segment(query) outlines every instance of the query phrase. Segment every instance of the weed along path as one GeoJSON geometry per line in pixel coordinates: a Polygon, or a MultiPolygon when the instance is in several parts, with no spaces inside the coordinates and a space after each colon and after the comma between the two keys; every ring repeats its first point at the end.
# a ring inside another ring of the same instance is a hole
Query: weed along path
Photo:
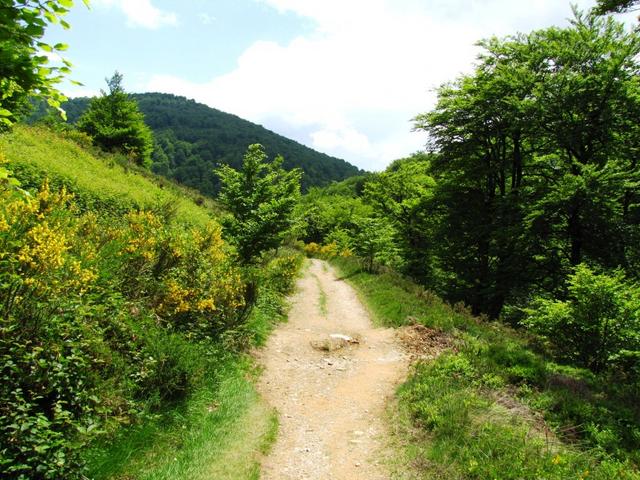
{"type": "Polygon", "coordinates": [[[288,323],[278,327],[258,356],[265,369],[259,383],[259,389],[268,402],[279,411],[280,425],[278,437],[271,452],[263,461],[261,479],[266,480],[305,480],[319,479],[349,480],[353,479],[386,480],[390,478],[385,465],[387,428],[384,421],[386,400],[394,393],[395,386],[405,377],[409,360],[398,341],[394,329],[374,328],[367,313],[351,287],[337,278],[335,272],[326,262],[311,260],[309,267],[298,285],[298,291],[293,297],[288,323]]]}

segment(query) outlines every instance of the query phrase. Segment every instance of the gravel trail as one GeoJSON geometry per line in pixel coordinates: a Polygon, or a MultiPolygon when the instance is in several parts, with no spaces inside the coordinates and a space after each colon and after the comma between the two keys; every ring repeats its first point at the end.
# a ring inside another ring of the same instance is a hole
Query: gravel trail
{"type": "Polygon", "coordinates": [[[269,403],[279,411],[280,427],[277,440],[271,452],[263,461],[262,480],[308,480],[317,479],[350,480],[354,479],[381,480],[391,479],[384,460],[388,453],[386,440],[388,432],[385,423],[385,405],[398,383],[405,378],[409,360],[393,329],[374,328],[367,312],[350,286],[337,278],[335,271],[326,262],[312,260],[303,278],[298,281],[297,293],[292,296],[289,321],[276,329],[265,346],[258,354],[258,360],[265,367],[259,383],[259,390],[269,403]]]}

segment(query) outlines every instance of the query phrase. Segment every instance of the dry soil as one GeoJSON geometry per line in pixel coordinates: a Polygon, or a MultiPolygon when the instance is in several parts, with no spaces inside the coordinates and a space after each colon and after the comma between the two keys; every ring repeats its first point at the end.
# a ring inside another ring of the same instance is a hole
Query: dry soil
{"type": "Polygon", "coordinates": [[[351,480],[355,479],[386,480],[390,478],[385,459],[388,455],[386,438],[388,431],[385,421],[385,405],[394,392],[396,385],[406,377],[409,358],[392,329],[374,328],[367,312],[350,286],[336,276],[335,272],[327,263],[311,259],[311,264],[299,281],[296,294],[292,296],[289,321],[278,328],[258,356],[264,368],[258,388],[268,402],[279,411],[280,427],[277,440],[271,452],[263,461],[262,480],[305,480],[318,479],[351,480]]]}

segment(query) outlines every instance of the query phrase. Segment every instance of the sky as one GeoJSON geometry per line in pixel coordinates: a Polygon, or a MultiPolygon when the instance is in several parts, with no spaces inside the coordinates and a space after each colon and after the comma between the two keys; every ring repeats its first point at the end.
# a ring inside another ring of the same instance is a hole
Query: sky
{"type": "MultiPolygon", "coordinates": [[[[434,107],[437,86],[471,70],[478,51],[475,42],[494,35],[501,37],[554,25],[565,26],[572,15],[569,0],[290,0],[92,0],[89,10],[79,0],[68,16],[72,29],[50,28],[45,39],[52,43],[63,42],[70,46],[64,55],[74,64],[71,78],[84,84],[81,88],[67,83],[61,87],[68,96],[96,96],[116,69],[124,75],[124,88],[131,92],[163,92],[181,95],[252,121],[308,146],[371,171],[383,170],[390,162],[423,149],[427,134],[412,131],[412,118],[434,107]]],[[[593,6],[596,0],[572,0],[583,11],[593,6]]],[[[636,24],[634,15],[619,16],[630,25],[636,24]]]]}

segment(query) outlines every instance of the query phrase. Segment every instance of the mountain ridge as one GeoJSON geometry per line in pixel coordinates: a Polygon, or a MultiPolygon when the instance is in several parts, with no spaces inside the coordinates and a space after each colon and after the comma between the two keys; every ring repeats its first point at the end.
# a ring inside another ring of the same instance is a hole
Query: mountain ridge
{"type": "MultiPolygon", "coordinates": [[[[262,143],[270,157],[283,155],[285,169],[300,168],[304,171],[302,183],[303,191],[315,186],[324,186],[363,173],[359,168],[341,159],[322,153],[268,129],[263,126],[211,107],[186,97],[163,93],[151,92],[129,94],[137,102],[145,117],[145,121],[154,132],[155,142],[152,171],[199,190],[206,195],[215,195],[219,187],[218,179],[212,172],[220,164],[228,164],[235,168],[240,166],[247,146],[254,143],[262,143]]],[[[62,104],[70,123],[75,123],[88,106],[90,97],[77,97],[62,104]]]]}

